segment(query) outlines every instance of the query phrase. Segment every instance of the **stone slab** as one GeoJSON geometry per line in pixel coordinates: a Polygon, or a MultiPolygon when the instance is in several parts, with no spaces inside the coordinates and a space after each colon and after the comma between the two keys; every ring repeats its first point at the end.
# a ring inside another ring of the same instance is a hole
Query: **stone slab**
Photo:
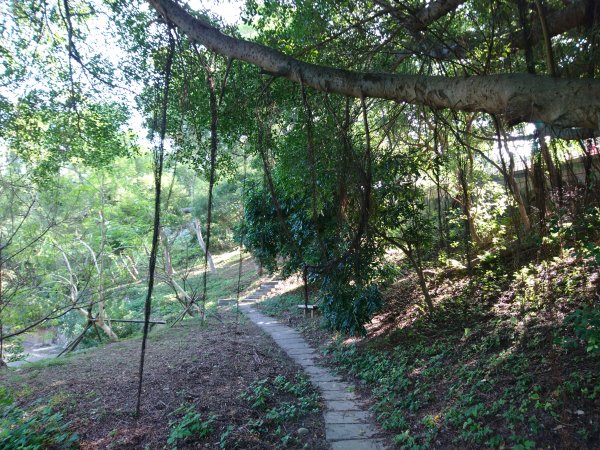
{"type": "Polygon", "coordinates": [[[364,423],[372,419],[372,417],[370,413],[366,411],[329,411],[324,413],[325,422],[331,424],[356,423],[364,423]]]}
{"type": "Polygon", "coordinates": [[[354,400],[356,400],[356,394],[342,390],[332,391],[333,390],[321,391],[321,396],[324,400],[331,401],[354,400]]]}
{"type": "Polygon", "coordinates": [[[281,346],[288,350],[292,351],[293,350],[309,350],[316,353],[314,349],[307,344],[307,343],[302,341],[299,339],[293,340],[289,340],[289,339],[286,341],[281,341],[281,346]]]}
{"type": "Polygon", "coordinates": [[[344,382],[338,381],[331,381],[315,380],[314,383],[319,389],[323,391],[332,390],[341,390],[349,392],[353,392],[354,390],[349,384],[344,382]]]}
{"type": "Polygon", "coordinates": [[[306,345],[306,343],[303,338],[299,337],[291,336],[273,336],[273,338],[277,343],[281,345],[281,346],[292,347],[296,345],[306,345]]]}
{"type": "Polygon", "coordinates": [[[363,410],[357,403],[356,401],[350,400],[340,400],[338,401],[327,401],[326,406],[328,411],[359,411],[363,410]]]}
{"type": "Polygon", "coordinates": [[[363,439],[361,440],[344,440],[336,441],[331,443],[331,450],[386,450],[383,440],[373,439],[363,439]]]}
{"type": "Polygon", "coordinates": [[[319,354],[313,350],[309,348],[293,348],[291,349],[284,346],[282,346],[286,353],[290,355],[298,356],[309,355],[315,358],[319,356],[319,354]]]}
{"type": "Polygon", "coordinates": [[[319,366],[311,366],[306,368],[305,367],[305,371],[313,381],[340,381],[340,378],[319,366]]]}
{"type": "Polygon", "coordinates": [[[372,422],[372,415],[359,404],[351,386],[326,369],[318,365],[319,355],[306,341],[300,333],[272,318],[258,312],[248,305],[244,305],[242,309],[250,320],[256,324],[267,334],[297,363],[303,367],[304,371],[315,385],[319,388],[326,407],[324,415],[326,431],[326,438],[331,444],[332,450],[382,450],[386,448],[383,439],[371,439],[378,434],[378,429],[372,422]]]}
{"type": "Polygon", "coordinates": [[[329,441],[333,441],[370,438],[377,435],[377,430],[372,424],[326,424],[326,439],[329,441]]]}
{"type": "MultiPolygon", "coordinates": [[[[309,377],[312,383],[327,382],[335,382],[340,381],[340,378],[335,376],[331,374],[317,374],[313,375],[309,374],[309,377]]],[[[308,373],[306,370],[304,371],[308,373]]]]}

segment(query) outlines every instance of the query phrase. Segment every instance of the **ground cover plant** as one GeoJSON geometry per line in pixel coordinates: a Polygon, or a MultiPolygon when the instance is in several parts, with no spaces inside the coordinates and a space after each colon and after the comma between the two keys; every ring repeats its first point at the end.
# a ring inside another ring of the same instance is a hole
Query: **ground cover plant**
{"type": "Polygon", "coordinates": [[[0,392],[0,404],[1,408],[0,423],[0,448],[25,448],[29,449],[38,448],[61,448],[68,449],[75,448],[78,441],[78,435],[69,429],[69,423],[64,421],[62,413],[55,411],[56,406],[51,402],[44,404],[42,398],[24,410],[15,405],[15,400],[6,387],[1,387],[0,392]]]}
{"type": "Polygon", "coordinates": [[[296,306],[302,297],[301,290],[263,300],[260,306],[263,311],[294,325],[321,348],[329,363],[342,375],[355,382],[383,429],[389,431],[398,448],[412,449],[431,448],[595,448],[600,440],[600,377],[597,369],[600,359],[596,344],[598,329],[595,305],[599,279],[596,259],[571,248],[549,262],[545,260],[525,262],[511,273],[493,261],[476,270],[471,284],[463,275],[439,271],[432,294],[437,307],[433,316],[421,315],[416,276],[409,276],[387,288],[384,295],[387,306],[368,326],[367,337],[357,340],[326,332],[326,320],[305,318],[296,306]]]}

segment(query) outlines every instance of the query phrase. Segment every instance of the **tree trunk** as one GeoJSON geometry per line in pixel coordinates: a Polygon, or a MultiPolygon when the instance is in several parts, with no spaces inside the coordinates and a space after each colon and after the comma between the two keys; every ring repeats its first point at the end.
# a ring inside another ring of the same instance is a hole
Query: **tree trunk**
{"type": "Polygon", "coordinates": [[[543,237],[546,233],[546,196],[545,179],[541,163],[541,154],[534,154],[532,160],[533,184],[535,199],[535,203],[538,211],[539,227],[540,233],[543,237]]]}
{"type": "Polygon", "coordinates": [[[514,164],[513,159],[511,154],[510,158],[511,162],[510,161],[511,166],[508,172],[507,181],[509,183],[510,189],[513,194],[513,198],[517,204],[520,220],[522,225],[525,231],[529,231],[531,228],[531,224],[526,208],[524,200],[523,200],[519,186],[514,176],[514,164]]]}
{"type": "Polygon", "coordinates": [[[131,258],[125,255],[121,255],[121,259],[123,263],[123,265],[126,269],[130,276],[132,277],[133,281],[139,281],[138,276],[139,274],[131,258]],[[133,267],[129,267],[129,264],[133,265],[131,266],[133,267]]]}
{"type": "Polygon", "coordinates": [[[106,322],[105,292],[104,289],[104,257],[106,242],[106,225],[104,209],[105,201],[105,193],[104,174],[102,174],[101,191],[101,207],[100,212],[101,234],[101,245],[96,266],[98,273],[99,280],[98,301],[98,313],[96,319],[96,323],[104,332],[109,338],[112,343],[118,341],[118,337],[111,328],[110,324],[106,322]]]}
{"type": "Polygon", "coordinates": [[[165,273],[168,278],[172,278],[175,273],[173,268],[169,242],[166,234],[162,225],[159,229],[159,233],[160,239],[163,245],[164,264],[165,268],[165,273]]]}
{"type": "Polygon", "coordinates": [[[200,222],[197,218],[194,218],[192,222],[193,227],[199,244],[201,248],[205,253],[207,257],[209,266],[211,273],[215,273],[216,269],[210,252],[207,252],[206,244],[203,238],[200,222]]]}
{"type": "Polygon", "coordinates": [[[197,313],[201,309],[196,305],[190,296],[175,279],[174,276],[175,272],[173,268],[169,242],[162,226],[159,229],[159,236],[163,246],[165,268],[164,269],[166,279],[166,283],[172,288],[181,304],[188,310],[192,307],[197,313]]]}
{"type": "Polygon", "coordinates": [[[106,314],[105,309],[103,304],[101,309],[100,307],[100,311],[96,320],[96,325],[102,329],[104,333],[108,336],[111,342],[117,342],[119,339],[112,329],[110,325],[106,319],[106,314]]]}
{"type": "Polygon", "coordinates": [[[4,343],[3,320],[3,316],[4,308],[2,287],[3,263],[2,255],[3,245],[2,241],[0,239],[0,368],[5,365],[3,360],[4,352],[4,343]]]}
{"type": "Polygon", "coordinates": [[[406,254],[413,267],[417,273],[419,284],[423,293],[426,306],[427,306],[428,314],[433,314],[434,306],[428,289],[421,262],[419,256],[415,257],[413,251],[406,248],[402,249],[406,254]]]}
{"type": "Polygon", "coordinates": [[[494,117],[498,143],[498,150],[502,164],[501,168],[491,161],[500,171],[503,175],[517,206],[519,213],[520,221],[525,231],[529,232],[531,228],[531,222],[529,218],[525,203],[523,199],[519,185],[516,180],[514,173],[514,155],[508,148],[505,130],[501,128],[500,122],[494,117]],[[507,153],[509,160],[508,168],[507,169],[503,153],[503,149],[507,153]]]}
{"type": "MultiPolygon", "coordinates": [[[[81,241],[83,245],[87,248],[91,255],[98,275],[99,283],[97,302],[98,310],[96,317],[92,315],[93,304],[86,310],[82,308],[79,308],[80,313],[84,316],[89,323],[93,323],[101,328],[112,343],[118,341],[118,336],[116,335],[107,321],[105,303],[103,280],[103,266],[98,261],[98,259],[93,250],[87,243],[81,241]]],[[[75,304],[77,300],[77,289],[75,286],[72,292],[72,302],[75,304]]],[[[101,212],[101,222],[103,222],[103,215],[101,212]]],[[[66,254],[62,253],[66,260],[66,254]]]]}
{"type": "MultiPolygon", "coordinates": [[[[561,195],[562,181],[561,176],[554,162],[548,146],[543,136],[538,135],[538,139],[540,147],[540,151],[548,172],[549,176],[550,185],[553,191],[558,192],[560,197],[561,195]]],[[[536,129],[538,129],[539,125],[536,125],[536,129]]]]}

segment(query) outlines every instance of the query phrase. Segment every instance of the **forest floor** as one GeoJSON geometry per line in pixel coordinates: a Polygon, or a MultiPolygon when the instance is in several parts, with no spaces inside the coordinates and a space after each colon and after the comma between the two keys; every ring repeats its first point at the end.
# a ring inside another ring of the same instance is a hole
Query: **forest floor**
{"type": "Polygon", "coordinates": [[[27,412],[48,404],[54,411],[61,411],[71,431],[78,433],[80,449],[116,448],[166,448],[168,439],[171,448],[230,448],[261,449],[273,448],[286,444],[286,448],[325,449],[324,427],[320,401],[316,391],[301,374],[300,367],[286,356],[281,349],[255,325],[232,312],[222,312],[205,326],[197,321],[188,321],[172,329],[164,328],[151,333],[147,352],[141,417],[135,418],[135,411],[140,345],[139,339],[133,339],[82,352],[68,357],[43,361],[0,373],[0,386],[6,386],[20,409],[27,412]]]}
{"type": "Polygon", "coordinates": [[[521,450],[537,448],[558,449],[600,449],[600,353],[593,337],[600,329],[600,318],[595,308],[600,300],[600,275],[597,265],[568,255],[558,258],[525,264],[512,269],[506,265],[478,269],[469,284],[467,275],[440,269],[430,281],[430,289],[436,305],[436,312],[430,316],[424,314],[417,279],[408,271],[384,291],[385,305],[367,326],[367,336],[350,338],[325,330],[321,319],[304,317],[296,305],[303,303],[303,292],[298,280],[288,282],[277,297],[268,298],[256,306],[259,310],[295,326],[315,348],[320,348],[329,366],[346,380],[355,384],[359,394],[369,401],[381,427],[389,431],[398,448],[409,449],[441,448],[450,449],[511,448],[521,450]]]}

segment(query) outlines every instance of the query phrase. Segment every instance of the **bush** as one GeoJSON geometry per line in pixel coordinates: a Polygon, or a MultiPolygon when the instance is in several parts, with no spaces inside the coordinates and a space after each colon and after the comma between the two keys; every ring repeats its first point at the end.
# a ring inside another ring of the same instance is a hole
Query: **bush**
{"type": "Polygon", "coordinates": [[[329,283],[324,283],[321,293],[321,300],[324,317],[332,329],[353,335],[364,335],[366,331],[364,324],[368,322],[371,318],[382,306],[382,297],[377,285],[373,284],[362,286],[356,284],[352,285],[333,281],[329,283]]]}

